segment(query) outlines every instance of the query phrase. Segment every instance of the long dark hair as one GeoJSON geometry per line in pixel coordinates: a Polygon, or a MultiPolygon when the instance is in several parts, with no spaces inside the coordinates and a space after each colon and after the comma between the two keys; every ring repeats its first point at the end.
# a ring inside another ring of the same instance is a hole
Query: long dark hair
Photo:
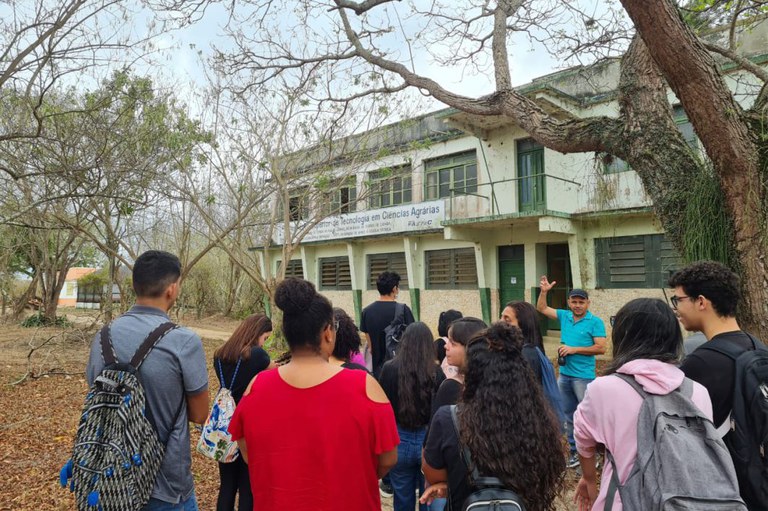
{"type": "Polygon", "coordinates": [[[226,362],[234,363],[240,358],[249,359],[251,353],[251,349],[257,345],[258,339],[265,333],[273,330],[272,321],[263,314],[253,314],[242,321],[225,344],[218,348],[214,353],[214,357],[226,362]]]}
{"type": "Polygon", "coordinates": [[[470,340],[467,349],[467,371],[464,391],[458,409],[461,443],[468,446],[474,461],[481,473],[498,477],[507,486],[513,489],[525,500],[526,508],[535,511],[552,510],[554,501],[562,486],[565,464],[560,434],[557,423],[539,385],[535,380],[522,353],[523,335],[517,327],[499,321],[470,340]]]}
{"type": "Polygon", "coordinates": [[[275,292],[275,303],[283,312],[283,320],[282,325],[283,333],[291,350],[303,348],[310,348],[316,351],[320,351],[320,339],[322,330],[329,325],[333,325],[333,312],[331,303],[327,298],[317,293],[315,286],[311,282],[297,278],[287,278],[278,285],[275,292]]]}
{"type": "Polygon", "coordinates": [[[335,321],[338,321],[338,327],[336,333],[336,340],[333,352],[333,356],[339,360],[348,361],[352,353],[359,353],[361,344],[361,341],[358,329],[354,322],[343,309],[335,307],[333,309],[335,321]]]}
{"type": "Polygon", "coordinates": [[[462,317],[452,322],[448,330],[450,338],[453,342],[466,346],[469,340],[478,332],[484,329],[488,326],[483,320],[475,317],[462,317]]]}
{"type": "Polygon", "coordinates": [[[450,309],[449,310],[441,312],[438,319],[438,335],[441,337],[447,337],[449,328],[454,321],[463,317],[463,315],[459,310],[450,309]]]}
{"type": "Polygon", "coordinates": [[[438,367],[435,361],[435,354],[433,344],[433,334],[427,325],[422,322],[416,322],[409,325],[404,333],[394,360],[399,364],[398,371],[398,398],[399,404],[398,417],[401,425],[407,428],[416,428],[424,426],[429,422],[432,399],[437,388],[436,379],[436,371],[438,367]]]}
{"type": "Polygon", "coordinates": [[[675,362],[679,360],[682,354],[683,339],[678,320],[671,308],[663,300],[648,298],[639,298],[630,301],[619,310],[616,316],[612,332],[613,360],[602,374],[613,374],[623,365],[635,359],[653,359],[665,362],[675,362]]]}
{"type": "Polygon", "coordinates": [[[518,324],[518,328],[522,331],[525,342],[539,348],[544,353],[545,353],[542,335],[539,327],[539,323],[536,309],[532,304],[522,301],[512,301],[505,306],[514,310],[518,324]]]}

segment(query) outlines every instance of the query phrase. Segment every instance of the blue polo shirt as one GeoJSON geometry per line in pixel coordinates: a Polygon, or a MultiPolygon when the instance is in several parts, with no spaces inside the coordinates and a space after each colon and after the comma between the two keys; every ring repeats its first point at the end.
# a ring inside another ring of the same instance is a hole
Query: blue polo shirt
{"type": "MultiPolygon", "coordinates": [[[[567,346],[578,347],[590,347],[594,345],[594,338],[606,336],[605,326],[602,320],[588,311],[583,318],[574,323],[573,311],[557,309],[557,317],[561,327],[561,342],[567,346]]],[[[595,379],[595,355],[572,354],[566,357],[566,365],[560,367],[560,373],[571,377],[589,379],[595,379]]]]}

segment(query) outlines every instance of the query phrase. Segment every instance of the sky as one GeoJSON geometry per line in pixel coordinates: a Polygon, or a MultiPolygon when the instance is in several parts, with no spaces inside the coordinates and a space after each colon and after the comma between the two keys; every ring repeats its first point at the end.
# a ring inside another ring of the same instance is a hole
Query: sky
{"type": "MultiPolygon", "coordinates": [[[[187,27],[162,35],[157,41],[158,47],[166,50],[159,63],[155,62],[146,65],[146,70],[167,83],[175,83],[181,87],[176,91],[187,95],[192,102],[199,93],[197,89],[205,87],[206,79],[204,70],[206,66],[205,59],[212,55],[212,47],[227,48],[228,44],[224,34],[224,27],[228,19],[227,11],[220,3],[209,6],[201,20],[187,27]]],[[[521,85],[529,82],[533,79],[563,68],[563,63],[553,58],[540,43],[528,41],[527,34],[519,33],[512,36],[511,41],[513,49],[510,62],[513,85],[521,85]]],[[[460,68],[451,69],[435,65],[426,65],[422,64],[418,71],[437,80],[449,90],[472,97],[476,97],[493,92],[493,77],[491,73],[481,74],[463,72],[460,68]]],[[[595,0],[584,0],[592,4],[600,4],[595,0]]]]}

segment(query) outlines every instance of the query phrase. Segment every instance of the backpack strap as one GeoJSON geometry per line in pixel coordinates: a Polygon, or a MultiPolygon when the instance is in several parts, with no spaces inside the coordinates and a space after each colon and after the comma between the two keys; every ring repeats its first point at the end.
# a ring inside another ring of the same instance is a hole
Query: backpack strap
{"type": "MultiPolygon", "coordinates": [[[[615,375],[627,383],[644,399],[649,395],[637,381],[633,376],[622,373],[614,373],[614,377],[615,375]]],[[[684,377],[683,381],[677,390],[681,392],[686,398],[691,399],[693,391],[693,382],[688,378],[684,377]]]]}
{"type": "Polygon", "coordinates": [[[460,449],[461,456],[467,469],[470,486],[479,487],[504,487],[503,483],[498,478],[494,477],[481,476],[477,467],[472,461],[472,457],[470,452],[468,446],[461,444],[458,418],[457,413],[457,405],[451,405],[450,408],[452,421],[460,449]]]}
{"type": "MultiPolygon", "coordinates": [[[[705,342],[700,348],[718,352],[730,358],[735,361],[744,353],[747,351],[753,351],[748,348],[743,348],[731,342],[724,342],[717,344],[710,342],[705,342]]],[[[743,332],[751,341],[753,350],[763,350],[768,349],[763,343],[747,332],[743,332]]]]}
{"type": "Polygon", "coordinates": [[[404,322],[404,317],[405,305],[404,303],[396,302],[396,306],[395,315],[390,325],[394,325],[399,323],[404,322]]]}
{"type": "Polygon", "coordinates": [[[604,511],[612,511],[616,493],[620,485],[617,472],[617,467],[614,459],[611,453],[606,448],[605,455],[611,464],[612,468],[612,474],[606,495],[604,511]]]}
{"type": "Polygon", "coordinates": [[[110,328],[110,324],[105,324],[100,331],[100,338],[102,357],[103,357],[105,366],[108,366],[117,363],[117,359],[111,339],[110,328]]]}
{"type": "Polygon", "coordinates": [[[221,360],[220,358],[215,361],[217,361],[219,377],[220,385],[222,388],[226,388],[231,391],[235,381],[242,359],[239,357],[234,371],[230,385],[227,387],[224,379],[223,372],[221,364],[221,360]]]}
{"type": "Polygon", "coordinates": [[[150,352],[165,335],[170,331],[178,327],[179,326],[172,322],[165,322],[157,327],[146,337],[133,356],[130,363],[137,371],[150,352]]]}

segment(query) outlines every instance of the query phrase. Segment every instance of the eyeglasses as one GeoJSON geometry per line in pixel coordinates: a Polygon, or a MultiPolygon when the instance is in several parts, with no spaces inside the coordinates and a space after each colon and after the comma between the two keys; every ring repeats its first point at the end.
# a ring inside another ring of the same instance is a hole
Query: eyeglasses
{"type": "Polygon", "coordinates": [[[615,316],[610,316],[609,320],[611,327],[614,327],[616,320],[617,316],[613,315],[615,316]]]}
{"type": "Polygon", "coordinates": [[[677,310],[680,301],[686,299],[695,300],[695,298],[690,296],[678,296],[674,295],[670,297],[670,299],[671,305],[674,310],[677,310]]]}

